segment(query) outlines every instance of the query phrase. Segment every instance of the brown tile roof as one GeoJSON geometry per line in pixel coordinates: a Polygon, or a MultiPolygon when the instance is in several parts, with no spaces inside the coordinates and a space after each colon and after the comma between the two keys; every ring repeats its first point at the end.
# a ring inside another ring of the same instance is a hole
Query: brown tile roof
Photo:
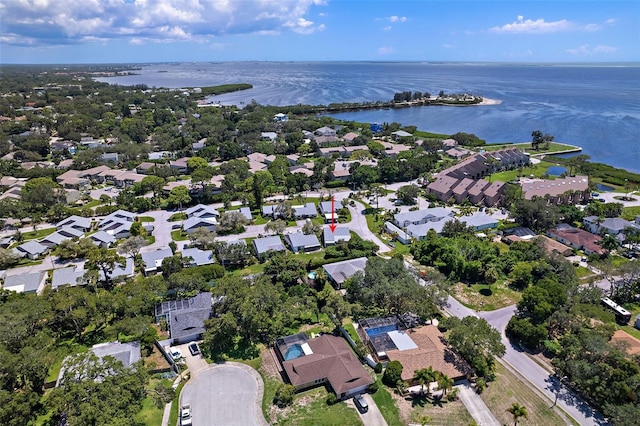
{"type": "Polygon", "coordinates": [[[413,379],[416,370],[432,367],[434,370],[439,371],[454,379],[464,377],[470,371],[470,367],[447,347],[443,336],[436,326],[429,325],[414,329],[406,330],[409,336],[419,348],[400,351],[396,349],[385,352],[390,361],[397,360],[403,365],[402,380],[409,381],[413,379]]]}
{"type": "Polygon", "coordinates": [[[550,238],[542,235],[535,238],[541,238],[544,243],[545,248],[548,253],[555,251],[563,255],[565,255],[572,252],[572,248],[568,246],[550,238]]]}
{"type": "Polygon", "coordinates": [[[553,237],[554,235],[563,239],[568,242],[573,246],[578,248],[582,247],[595,253],[602,254],[606,251],[598,243],[603,239],[599,236],[591,233],[565,224],[560,224],[558,227],[549,231],[549,236],[553,237]]]}
{"type": "Polygon", "coordinates": [[[344,339],[330,335],[323,335],[307,341],[313,353],[288,361],[283,361],[283,367],[291,383],[295,386],[301,385],[323,379],[328,381],[335,393],[339,395],[357,387],[366,386],[373,383],[372,379],[355,356],[344,339]]]}
{"type": "Polygon", "coordinates": [[[530,200],[535,196],[544,197],[545,195],[558,196],[570,190],[577,191],[588,191],[588,176],[576,176],[562,179],[547,180],[543,179],[529,180],[521,180],[521,184],[524,198],[530,200]]]}
{"type": "Polygon", "coordinates": [[[457,178],[442,174],[439,174],[436,180],[428,185],[428,190],[434,192],[441,194],[445,194],[450,191],[460,181],[457,178]]]}

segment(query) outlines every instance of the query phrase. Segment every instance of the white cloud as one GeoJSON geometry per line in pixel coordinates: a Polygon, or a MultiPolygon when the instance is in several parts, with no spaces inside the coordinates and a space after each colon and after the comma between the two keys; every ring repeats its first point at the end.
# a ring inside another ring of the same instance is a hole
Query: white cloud
{"type": "Polygon", "coordinates": [[[618,51],[618,48],[612,46],[602,45],[598,45],[591,48],[589,44],[585,44],[576,48],[566,49],[566,52],[572,55],[577,56],[607,55],[615,53],[618,51]]]}
{"type": "Polygon", "coordinates": [[[516,33],[539,34],[560,32],[573,31],[596,31],[600,30],[606,26],[612,25],[616,19],[608,19],[601,23],[593,23],[581,24],[564,19],[555,21],[545,21],[542,17],[536,20],[526,19],[522,15],[518,15],[516,21],[499,26],[491,27],[489,31],[495,33],[516,33]]]}
{"type": "Polygon", "coordinates": [[[385,26],[384,28],[383,26],[383,31],[388,31],[392,29],[392,26],[385,26]]]}
{"type": "Polygon", "coordinates": [[[143,41],[200,41],[223,35],[234,34],[279,34],[283,29],[304,35],[323,30],[325,25],[308,20],[312,8],[326,4],[325,0],[258,0],[248,1],[226,0],[31,0],[1,0],[0,7],[3,18],[0,40],[7,44],[66,44],[80,42],[90,37],[101,40],[126,37],[131,44],[143,41]]]}
{"type": "Polygon", "coordinates": [[[403,23],[407,21],[408,19],[407,17],[403,16],[398,16],[395,15],[388,17],[388,20],[393,23],[403,23]]]}
{"type": "Polygon", "coordinates": [[[394,53],[394,48],[392,47],[383,46],[383,47],[378,48],[378,54],[381,55],[389,55],[393,53],[394,53]]]}
{"type": "Polygon", "coordinates": [[[447,43],[445,43],[441,46],[448,49],[450,49],[454,48],[454,45],[447,43]]]}
{"type": "Polygon", "coordinates": [[[519,15],[516,21],[514,22],[490,28],[489,32],[500,33],[549,33],[553,32],[566,31],[572,28],[574,24],[567,20],[552,21],[548,22],[543,19],[532,20],[528,19],[525,20],[523,16],[519,15]]]}

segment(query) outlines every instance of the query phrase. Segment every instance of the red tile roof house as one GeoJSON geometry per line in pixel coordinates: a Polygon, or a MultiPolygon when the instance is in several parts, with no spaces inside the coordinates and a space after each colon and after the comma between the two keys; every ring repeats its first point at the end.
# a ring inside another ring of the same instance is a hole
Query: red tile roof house
{"type": "Polygon", "coordinates": [[[586,255],[594,253],[601,255],[605,254],[606,250],[603,249],[599,243],[602,239],[600,236],[592,234],[584,230],[573,227],[567,224],[561,224],[554,228],[547,231],[547,236],[554,239],[559,242],[570,246],[575,249],[584,251],[586,255]]]}
{"type": "Polygon", "coordinates": [[[289,382],[299,391],[314,387],[328,385],[339,399],[345,399],[360,393],[364,393],[374,381],[362,365],[344,339],[336,336],[325,334],[309,340],[304,332],[298,334],[277,339],[274,349],[289,382]]]}

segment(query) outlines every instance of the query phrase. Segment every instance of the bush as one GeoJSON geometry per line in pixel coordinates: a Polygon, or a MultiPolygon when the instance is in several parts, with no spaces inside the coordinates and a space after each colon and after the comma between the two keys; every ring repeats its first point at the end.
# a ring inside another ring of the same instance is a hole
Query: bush
{"type": "Polygon", "coordinates": [[[372,394],[377,392],[379,388],[378,384],[379,383],[375,382],[368,386],[367,391],[367,392],[372,394]]]}
{"type": "Polygon", "coordinates": [[[481,378],[478,378],[475,384],[475,388],[477,393],[480,394],[483,392],[486,387],[486,383],[485,379],[481,378]]]}
{"type": "Polygon", "coordinates": [[[333,405],[337,403],[339,401],[334,393],[329,393],[326,399],[327,406],[328,405],[333,405]]]}
{"type": "Polygon", "coordinates": [[[382,372],[383,368],[382,364],[378,362],[375,366],[374,368],[374,372],[377,374],[380,374],[382,372]]]}
{"type": "Polygon", "coordinates": [[[294,399],[295,395],[295,388],[293,385],[281,383],[279,384],[274,397],[273,402],[276,405],[281,408],[291,405],[294,399]]]}
{"type": "Polygon", "coordinates": [[[401,376],[403,369],[402,364],[398,361],[395,360],[388,363],[383,375],[382,380],[384,384],[390,387],[394,387],[399,380],[401,380],[401,376]]]}

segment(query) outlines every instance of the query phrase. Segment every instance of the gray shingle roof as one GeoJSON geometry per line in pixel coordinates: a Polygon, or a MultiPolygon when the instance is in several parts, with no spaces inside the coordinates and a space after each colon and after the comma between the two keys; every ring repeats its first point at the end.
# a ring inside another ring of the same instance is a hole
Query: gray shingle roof
{"type": "Polygon", "coordinates": [[[201,250],[197,248],[191,248],[182,250],[182,258],[190,257],[193,259],[193,263],[197,266],[207,265],[214,263],[213,252],[210,250],[201,250]]]}
{"type": "Polygon", "coordinates": [[[285,251],[286,249],[281,240],[279,236],[270,236],[268,237],[258,238],[253,241],[255,246],[257,254],[264,254],[271,250],[276,251],[285,251]]]}
{"type": "Polygon", "coordinates": [[[319,241],[316,235],[312,234],[306,235],[301,232],[297,232],[295,233],[289,234],[285,237],[290,243],[292,247],[303,247],[305,248],[320,247],[319,241]]]}
{"type": "Polygon", "coordinates": [[[160,268],[163,259],[174,255],[170,248],[165,248],[150,252],[142,253],[141,255],[142,259],[145,264],[145,270],[152,271],[160,268]]]}
{"type": "Polygon", "coordinates": [[[56,289],[61,286],[67,285],[72,286],[78,285],[78,279],[82,278],[85,272],[84,270],[78,270],[73,266],[69,267],[58,269],[53,270],[52,275],[52,289],[56,289]]]}
{"type": "Polygon", "coordinates": [[[48,272],[38,272],[26,274],[15,275],[7,276],[4,281],[4,289],[21,293],[32,293],[40,290],[47,273],[48,272]]]}
{"type": "Polygon", "coordinates": [[[351,277],[360,271],[364,271],[367,261],[367,257],[363,257],[354,259],[337,262],[323,265],[323,268],[327,274],[329,276],[338,284],[342,284],[347,279],[351,277]]]}
{"type": "Polygon", "coordinates": [[[31,240],[24,243],[15,248],[24,253],[31,254],[39,255],[45,252],[48,248],[36,241],[31,240]]]}
{"type": "Polygon", "coordinates": [[[339,241],[349,241],[351,237],[349,228],[339,226],[335,228],[333,233],[328,226],[323,229],[323,238],[325,245],[330,244],[334,244],[339,241]]]}

